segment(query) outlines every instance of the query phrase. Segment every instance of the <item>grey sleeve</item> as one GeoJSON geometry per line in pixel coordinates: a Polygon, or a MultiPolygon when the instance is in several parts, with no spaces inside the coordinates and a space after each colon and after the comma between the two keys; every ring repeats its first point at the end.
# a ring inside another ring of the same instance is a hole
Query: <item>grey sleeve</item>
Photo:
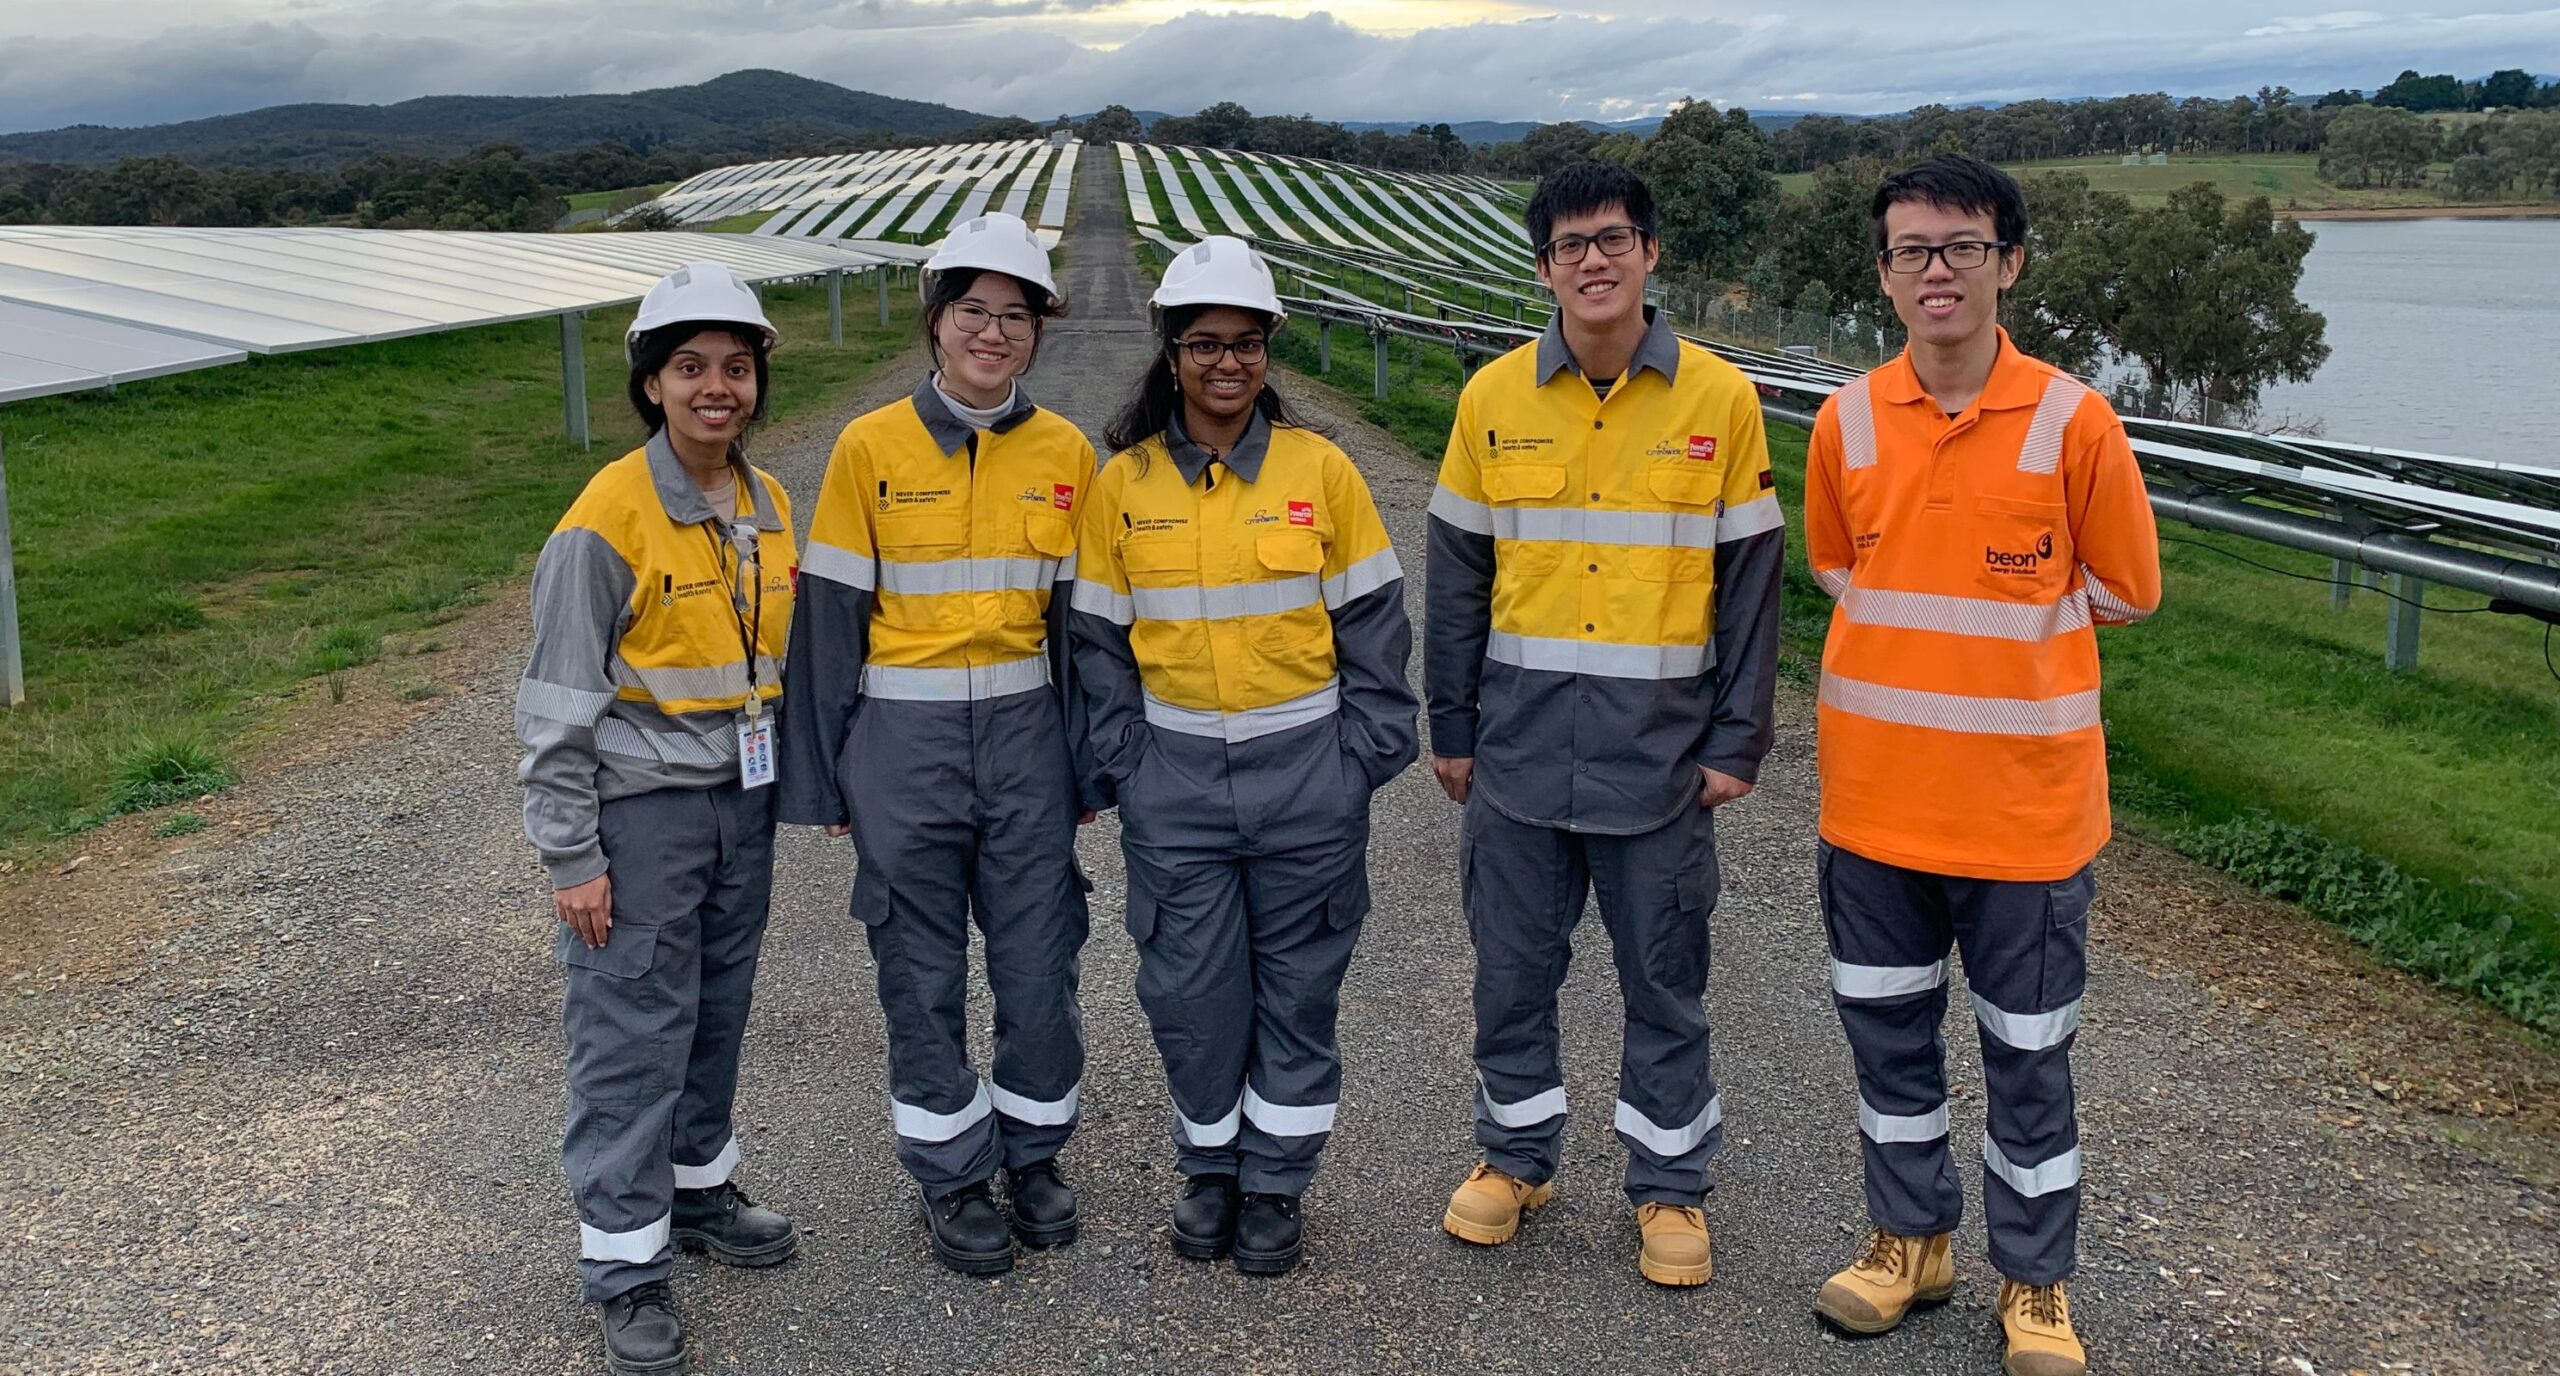
{"type": "Polygon", "coordinates": [[[1702,766],[1753,783],[1774,738],[1774,697],[1778,648],[1780,589],[1784,556],[1784,528],[1779,527],[1718,544],[1715,555],[1715,696],[1706,737],[1696,760],[1702,766]]]}
{"type": "MultiPolygon", "coordinates": [[[[1428,519],[1424,638],[1424,679],[1433,754],[1445,758],[1473,757],[1479,716],[1478,693],[1491,626],[1490,611],[1495,565],[1494,541],[1489,521],[1482,532],[1464,527],[1435,510],[1428,519]]],[[[1472,519],[1472,512],[1461,512],[1461,519],[1472,519]]]]}
{"type": "Polygon", "coordinates": [[[515,705],[515,724],[527,752],[520,766],[526,835],[540,854],[555,888],[569,888],[604,874],[608,866],[598,838],[597,762],[594,729],[616,697],[608,666],[627,622],[636,576],[605,538],[591,530],[569,529],[555,533],[540,551],[532,587],[533,645],[515,705]]]}
{"type": "Polygon", "coordinates": [[[1084,703],[1088,766],[1080,789],[1103,808],[1117,805],[1119,789],[1136,767],[1146,737],[1142,680],[1130,643],[1129,628],[1107,606],[1127,599],[1114,597],[1098,583],[1079,583],[1085,605],[1072,608],[1068,619],[1077,686],[1084,703]],[[1101,613],[1088,608],[1103,605],[1101,613]]]}
{"type": "Polygon", "coordinates": [[[1341,679],[1343,742],[1358,763],[1372,792],[1391,780],[1416,758],[1418,704],[1407,678],[1414,636],[1403,600],[1403,579],[1397,578],[1330,611],[1338,674],[1341,679]]]}
{"type": "Polygon", "coordinates": [[[804,565],[790,633],[777,726],[776,820],[783,823],[821,826],[846,824],[850,819],[838,774],[850,723],[857,704],[874,598],[872,590],[818,575],[804,565]]]}
{"type": "Polygon", "coordinates": [[[1076,677],[1076,657],[1072,642],[1072,602],[1078,582],[1070,576],[1054,582],[1047,611],[1047,651],[1054,688],[1060,696],[1063,727],[1068,740],[1079,809],[1099,811],[1110,805],[1095,778],[1093,745],[1090,736],[1088,707],[1076,677]]]}

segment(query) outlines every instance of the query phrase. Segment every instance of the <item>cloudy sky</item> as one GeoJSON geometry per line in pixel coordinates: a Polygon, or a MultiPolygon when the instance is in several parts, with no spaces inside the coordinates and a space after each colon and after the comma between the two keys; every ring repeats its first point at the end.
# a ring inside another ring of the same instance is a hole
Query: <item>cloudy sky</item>
{"type": "Polygon", "coordinates": [[[2548,0],[2446,0],[2442,7],[2320,10],[2293,0],[1960,0],[1019,0],[98,0],[85,4],[0,2],[0,130],[162,122],[298,101],[390,102],[426,94],[546,94],[621,91],[690,82],[744,67],[776,67],[862,89],[1029,117],[1086,112],[1110,101],[1185,113],[1217,100],[1338,119],[1617,118],[1655,113],[1684,95],[1763,108],[1887,113],[1925,102],[2151,91],[2221,95],[2274,83],[2305,90],[2378,85],[2405,67],[2477,76],[2499,66],[2560,71],[2560,5],[2548,0]]]}

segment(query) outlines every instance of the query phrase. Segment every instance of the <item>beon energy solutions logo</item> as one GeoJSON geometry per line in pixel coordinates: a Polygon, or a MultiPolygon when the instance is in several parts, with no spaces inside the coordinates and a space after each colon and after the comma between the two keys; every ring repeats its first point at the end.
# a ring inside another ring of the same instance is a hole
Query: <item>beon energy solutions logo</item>
{"type": "Polygon", "coordinates": [[[2043,563],[2053,557],[2054,537],[2048,530],[2040,536],[2032,550],[2012,552],[1986,545],[1984,563],[1987,571],[2006,575],[2033,576],[2039,572],[2043,563]]]}

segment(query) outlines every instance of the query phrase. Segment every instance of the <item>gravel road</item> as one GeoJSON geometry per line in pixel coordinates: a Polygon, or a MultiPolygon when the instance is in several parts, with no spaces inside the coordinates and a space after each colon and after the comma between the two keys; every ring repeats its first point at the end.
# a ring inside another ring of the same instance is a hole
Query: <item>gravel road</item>
{"type": "MultiPolygon", "coordinates": [[[[1173,1184],[1164,1088],[1135,998],[1111,823],[1087,829],[1084,859],[1101,884],[1086,965],[1086,1123],[1065,1161],[1085,1200],[1083,1239],[995,1281],[962,1280],[933,1265],[893,1154],[871,962],[846,914],[850,850],[807,830],[788,833],[741,1090],[742,1182],[808,1227],[804,1256],[772,1273],[681,1262],[676,1279],[704,1372],[1996,1372],[2000,1347],[1977,1217],[1959,1238],[1960,1301],[1879,1342],[1843,1343],[1818,1328],[1807,1302],[1856,1241],[1860,1210],[1851,1066],[1832,1012],[1814,895],[1811,703],[1793,686],[1761,790],[1727,811],[1711,1005],[1729,1138],[1709,1212],[1720,1254],[1711,1286],[1674,1293],[1641,1282],[1606,1115],[1575,1117],[1556,1203],[1504,1250],[1466,1249],[1436,1230],[1444,1195],[1472,1162],[1467,948],[1455,907],[1456,810],[1414,769],[1380,795],[1372,860],[1378,901],[1344,996],[1345,1085],[1339,1128],[1309,1203],[1309,1264],[1274,1282],[1172,1258],[1160,1228],[1173,1184]]],[[[223,806],[257,820],[140,866],[128,887],[148,923],[125,945],[22,965],[0,985],[0,1213],[18,1244],[0,1253],[0,1371],[600,1372],[593,1317],[575,1300],[575,1220],[554,1157],[564,1098],[547,890],[520,833],[509,710],[524,628],[510,606],[480,671],[415,720],[289,772],[266,771],[223,806]]],[[[2090,1181],[2075,1307],[2103,1372],[2560,1371],[2560,1206],[2549,1134],[2422,1108],[2376,1086],[2334,1016],[2226,994],[2185,964],[2176,924],[2200,902],[2262,913],[2215,881],[2122,844],[2107,865],[2078,1063],[2090,1181]]],[[[1041,400],[1096,432],[1147,350],[1111,160],[1089,157],[1067,264],[1074,306],[1029,381],[1041,400]]],[[[1304,384],[1296,391],[1367,471],[1418,589],[1429,467],[1304,384]]],[[[1618,1011],[1595,921],[1565,994],[1568,1084],[1581,1106],[1612,1098],[1618,1011]]],[[[2282,964],[2297,941],[2393,1018],[2455,1016],[2277,911],[2241,963],[2282,964]]],[[[763,436],[758,453],[809,510],[833,426],[816,422],[763,436]]],[[[1981,1093],[1970,1018],[1952,1022],[1957,1153],[1976,1196],[1981,1093]]],[[[2539,1090],[2553,1083],[2551,1051],[2500,1044],[2539,1090]]],[[[914,373],[893,366],[838,415],[903,393],[914,373]]]]}

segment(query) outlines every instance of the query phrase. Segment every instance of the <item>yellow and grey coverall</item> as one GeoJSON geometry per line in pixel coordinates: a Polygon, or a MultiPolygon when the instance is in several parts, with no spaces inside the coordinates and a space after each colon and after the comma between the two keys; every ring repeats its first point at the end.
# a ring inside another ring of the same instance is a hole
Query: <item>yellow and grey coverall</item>
{"type": "Polygon", "coordinates": [[[983,432],[956,418],[929,377],[912,396],[851,421],[835,444],[813,518],[783,722],[780,819],[794,824],[850,825],[859,862],[850,903],[874,954],[889,1043],[891,1114],[902,1163],[933,1198],[1054,1157],[1078,1123],[1083,1047],[1076,991],[1088,920],[1084,880],[1074,861],[1082,708],[1072,689],[1062,623],[1076,575],[1075,516],[1093,479],[1094,449],[1073,425],[1022,396],[983,432]],[[971,915],[984,936],[995,1012],[995,1064],[983,1080],[968,1060],[965,1005],[971,915]]]}
{"type": "Polygon", "coordinates": [[[772,870],[773,788],[742,789],[737,726],[752,698],[760,715],[780,697],[796,564],[786,496],[772,477],[739,463],[740,510],[715,514],[663,434],[597,473],[543,547],[533,580],[534,642],[516,704],[527,832],[558,888],[611,875],[612,926],[606,946],[591,950],[563,923],[555,947],[565,969],[570,1109],[562,1151],[581,1221],[584,1298],[598,1302],[670,1273],[672,1191],[725,1184],[740,1158],[731,1124],[740,1050],[768,910],[772,870]]]}
{"type": "Polygon", "coordinates": [[[1340,449],[1308,430],[1272,426],[1258,414],[1231,453],[1211,456],[1173,428],[1106,463],[1082,521],[1073,631],[1080,680],[1089,704],[1097,786],[1121,811],[1128,878],[1127,926],[1141,956],[1137,988],[1168,1072],[1182,1173],[1236,1175],[1247,1193],[1302,1194],[1335,1118],[1339,1084],[1337,996],[1370,901],[1365,855],[1370,795],[1414,759],[1417,703],[1405,680],[1411,640],[1399,565],[1364,481],[1340,449]]]}

